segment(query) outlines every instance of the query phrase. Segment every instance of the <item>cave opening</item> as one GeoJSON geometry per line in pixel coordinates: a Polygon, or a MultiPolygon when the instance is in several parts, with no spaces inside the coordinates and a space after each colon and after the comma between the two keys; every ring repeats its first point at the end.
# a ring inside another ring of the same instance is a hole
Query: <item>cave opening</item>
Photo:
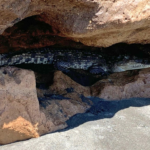
{"type": "MultiPolygon", "coordinates": [[[[59,23],[51,23],[51,17],[48,21],[43,12],[43,14],[26,18],[22,20],[16,19],[14,25],[6,29],[0,36],[0,59],[1,75],[0,79],[1,93],[1,99],[4,103],[1,108],[2,112],[6,110],[3,107],[7,102],[14,106],[11,112],[16,116],[21,116],[26,119],[25,110],[30,113],[29,116],[29,121],[32,115],[35,119],[42,117],[41,122],[36,122],[40,127],[43,123],[45,132],[42,127],[40,128],[42,134],[58,131],[67,127],[74,127],[88,121],[113,117],[120,110],[133,106],[139,107],[149,105],[149,102],[144,102],[143,104],[137,100],[122,101],[118,102],[119,100],[126,99],[137,96],[142,97],[149,97],[149,91],[150,54],[150,44],[131,44],[134,40],[135,34],[131,39],[131,43],[127,40],[122,43],[110,41],[109,35],[119,40],[122,31],[119,31],[119,25],[116,26],[120,36],[113,36],[115,31],[109,34],[108,31],[100,36],[104,41],[104,46],[97,46],[93,44],[95,39],[92,39],[92,24],[87,17],[87,21],[83,26],[78,24],[72,29],[77,29],[75,33],[67,34],[58,29],[59,23]],[[84,36],[84,32],[78,33],[82,30],[77,27],[85,27],[89,24],[90,25],[86,34],[84,36]],[[20,109],[17,104],[21,103],[20,109]],[[83,38],[87,38],[85,42],[83,38]],[[79,119],[74,119],[75,116],[79,119]],[[44,119],[46,122],[42,123],[44,119]],[[47,127],[47,120],[49,124],[47,127]]],[[[106,31],[108,26],[103,25],[99,28],[106,31]]],[[[133,29],[133,33],[142,31],[140,26],[138,31],[133,29]]],[[[95,34],[95,38],[99,38],[99,36],[95,34]]],[[[68,23],[68,27],[73,22],[68,23]]],[[[138,43],[147,43],[147,41],[143,42],[138,43]]],[[[22,123],[20,119],[18,123],[22,123]]]]}
{"type": "Polygon", "coordinates": [[[1,41],[0,50],[1,54],[4,54],[9,61],[12,59],[8,59],[18,55],[21,58],[19,63],[15,62],[10,65],[12,65],[20,68],[29,69],[34,71],[36,75],[36,83],[37,89],[47,90],[53,83],[54,74],[58,70],[62,71],[65,75],[69,76],[72,80],[78,83],[83,86],[91,86],[101,79],[108,79],[110,74],[114,72],[118,72],[127,71],[127,76],[138,74],[138,71],[133,71],[140,69],[150,67],[150,66],[145,66],[150,64],[150,44],[134,44],[118,43],[106,48],[102,47],[94,47],[85,45],[79,42],[73,40],[60,34],[59,30],[43,21],[41,16],[33,16],[22,20],[17,23],[13,26],[6,29],[0,37],[0,43],[1,41]],[[24,59],[21,55],[29,53],[31,57],[33,55],[35,56],[38,51],[39,57],[45,48],[50,48],[58,59],[54,59],[57,63],[46,64],[42,63],[29,63],[29,58],[24,59]],[[119,65],[125,64],[124,67],[125,69],[130,60],[134,60],[134,64],[126,69],[118,70],[118,68],[113,70],[107,68],[112,68],[115,64],[119,65]],[[95,62],[89,67],[82,69],[82,67],[75,67],[76,65],[79,66],[83,65],[87,65],[91,61],[95,62]],[[65,69],[66,62],[71,65],[74,64],[72,67],[65,69]],[[96,59],[101,61],[95,63],[96,59]],[[90,70],[91,66],[94,67],[90,70]],[[76,53],[72,52],[76,50],[76,53]],[[63,52],[68,54],[62,54],[63,52]],[[70,59],[73,58],[73,61],[70,59]],[[78,60],[78,56],[80,57],[78,60]],[[69,58],[71,62],[70,64],[69,58]],[[100,65],[100,67],[97,66],[100,65]]]}

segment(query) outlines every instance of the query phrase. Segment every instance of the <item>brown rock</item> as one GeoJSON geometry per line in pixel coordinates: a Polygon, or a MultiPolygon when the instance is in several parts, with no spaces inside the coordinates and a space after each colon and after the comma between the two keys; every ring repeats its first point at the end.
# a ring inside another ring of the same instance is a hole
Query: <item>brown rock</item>
{"type": "Polygon", "coordinates": [[[74,88],[73,89],[74,92],[69,94],[67,94],[73,97],[69,97],[73,99],[74,99],[75,93],[78,94],[86,96],[89,96],[90,94],[90,89],[87,85],[87,87],[81,85],[74,81],[69,77],[60,71],[56,71],[54,74],[53,83],[50,87],[50,90],[54,92],[55,93],[64,94],[68,93],[66,91],[66,89],[70,88],[74,88]],[[74,93],[74,96],[73,94],[74,93]]]}
{"type": "Polygon", "coordinates": [[[102,80],[91,86],[91,90],[92,96],[96,96],[100,98],[103,98],[107,100],[117,100],[126,99],[134,97],[149,98],[150,96],[150,68],[146,69],[144,69],[140,71],[139,70],[139,74],[129,76],[128,72],[116,73],[113,74],[109,76],[107,80],[102,80]]]}
{"type": "Polygon", "coordinates": [[[41,108],[40,106],[42,113],[43,111],[47,118],[47,119],[53,122],[55,126],[51,127],[51,130],[56,131],[54,130],[62,129],[66,127],[67,127],[66,121],[71,117],[76,114],[79,113],[83,113],[90,107],[82,102],[83,103],[80,103],[74,99],[73,100],[69,99],[71,100],[67,100],[63,99],[65,100],[47,100],[45,103],[46,107],[43,107],[41,104],[41,108]]]}
{"type": "Polygon", "coordinates": [[[33,72],[28,70],[19,69],[15,67],[4,67],[0,69],[0,144],[5,144],[13,142],[27,139],[35,137],[39,137],[39,136],[56,130],[65,128],[68,125],[64,122],[72,116],[77,113],[81,113],[85,112],[88,106],[83,103],[76,102],[74,99],[68,100],[61,100],[63,101],[55,100],[47,101],[46,107],[40,106],[37,97],[35,80],[35,76],[33,72]]]}
{"type": "Polygon", "coordinates": [[[43,121],[39,118],[41,114],[39,110],[38,100],[37,99],[35,85],[34,73],[31,71],[23,70],[15,68],[7,67],[3,68],[1,68],[0,73],[0,104],[0,144],[4,144],[9,143],[16,141],[23,140],[34,137],[38,137],[39,135],[38,131],[38,127],[42,122],[43,121]]]}
{"type": "Polygon", "coordinates": [[[40,91],[38,88],[38,95],[41,96],[45,92],[50,92],[54,94],[59,94],[65,97],[64,99],[51,99],[40,101],[40,106],[37,97],[35,82],[35,77],[33,72],[28,70],[19,69],[15,67],[3,67],[0,71],[0,144],[5,144],[13,142],[27,139],[35,137],[67,127],[66,121],[75,114],[80,113],[84,113],[90,106],[86,103],[82,101],[81,95],[85,96],[94,96],[105,99],[110,100],[116,100],[125,99],[133,97],[140,97],[149,98],[150,88],[150,69],[144,69],[140,71],[130,71],[111,74],[113,75],[108,76],[108,79],[104,79],[99,81],[90,87],[85,87],[80,85],[64,74],[60,71],[56,71],[54,75],[53,81],[54,81],[47,91],[40,91]],[[65,89],[71,88],[74,90],[70,93],[65,89]]]}
{"type": "Polygon", "coordinates": [[[121,0],[113,1],[82,0],[74,1],[76,0],[71,1],[63,0],[60,1],[56,0],[47,1],[39,0],[27,0],[23,1],[15,0],[0,0],[0,12],[1,16],[0,23],[0,33],[4,35],[0,37],[0,41],[2,44],[0,48],[1,52],[5,51],[11,47],[15,49],[26,48],[42,47],[47,46],[58,44],[59,45],[65,45],[69,46],[73,45],[78,48],[78,46],[82,48],[81,43],[85,45],[97,47],[107,47],[112,45],[116,43],[141,43],[143,44],[150,43],[149,36],[150,38],[150,4],[149,0],[139,0],[130,2],[121,0]],[[21,21],[26,18],[25,20],[21,23],[21,21]],[[71,40],[76,41],[76,43],[71,41],[71,40]],[[33,17],[31,18],[27,18],[28,17],[33,17]]]}
{"type": "Polygon", "coordinates": [[[83,104],[82,100],[80,96],[82,95],[86,97],[88,96],[92,96],[102,98],[106,100],[118,100],[131,98],[135,97],[144,98],[149,98],[150,96],[150,68],[146,69],[144,69],[139,71],[137,70],[122,72],[118,73],[114,73],[108,76],[108,77],[109,78],[100,80],[91,86],[89,87],[85,87],[77,83],[67,76],[60,71],[55,72],[53,84],[50,86],[49,90],[54,92],[52,93],[55,93],[62,94],[83,104]],[[72,88],[74,92],[69,93],[68,94],[66,90],[68,88],[72,88]]]}

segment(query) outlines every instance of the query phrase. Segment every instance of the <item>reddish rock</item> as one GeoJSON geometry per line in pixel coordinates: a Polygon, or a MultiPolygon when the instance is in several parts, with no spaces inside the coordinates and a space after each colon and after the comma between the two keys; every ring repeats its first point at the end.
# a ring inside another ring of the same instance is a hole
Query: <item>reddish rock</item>
{"type": "Polygon", "coordinates": [[[39,136],[38,130],[38,126],[43,123],[42,122],[41,118],[42,114],[40,112],[37,98],[36,93],[35,84],[34,73],[31,71],[18,69],[18,68],[9,67],[5,67],[0,69],[0,121],[0,144],[4,144],[26,139],[39,136]]]}
{"type": "Polygon", "coordinates": [[[150,43],[149,36],[150,38],[150,30],[149,26],[150,22],[150,0],[125,1],[121,0],[114,1],[80,0],[76,1],[58,0],[45,1],[41,0],[27,0],[23,1],[15,0],[0,0],[0,12],[1,16],[0,23],[0,33],[3,35],[0,37],[0,41],[2,44],[0,47],[0,52],[5,52],[12,49],[18,50],[22,48],[31,48],[49,46],[57,44],[57,45],[70,47],[83,48],[82,44],[90,46],[99,47],[107,47],[112,45],[116,43],[141,43],[143,44],[150,43]]]}
{"type": "MultiPolygon", "coordinates": [[[[66,121],[75,114],[79,113],[83,113],[90,107],[87,103],[82,101],[81,95],[86,96],[94,96],[108,100],[118,100],[125,99],[133,97],[140,97],[149,98],[150,88],[150,69],[144,69],[140,71],[128,71],[119,73],[115,73],[108,76],[108,78],[99,81],[90,87],[85,87],[80,85],[64,74],[60,71],[55,72],[52,85],[50,85],[48,90],[44,90],[36,89],[35,82],[35,76],[32,71],[20,69],[15,67],[4,67],[0,69],[0,135],[0,144],[5,144],[13,142],[41,136],[41,135],[61,129],[67,127],[66,121]],[[62,100],[57,98],[40,101],[40,106],[37,96],[42,97],[45,93],[50,92],[53,94],[65,96],[62,100]],[[71,88],[72,89],[71,93],[66,91],[71,88]]],[[[43,79],[43,81],[47,81],[47,79],[43,79]]],[[[86,99],[91,104],[90,100],[86,99]]]]}
{"type": "Polygon", "coordinates": [[[74,81],[69,77],[64,74],[60,71],[55,72],[53,83],[50,87],[49,90],[54,92],[52,93],[55,93],[62,94],[73,99],[80,101],[78,102],[82,102],[80,95],[84,95],[85,97],[92,96],[102,98],[106,100],[119,100],[126,99],[134,97],[149,98],[150,96],[150,68],[146,69],[144,69],[139,71],[137,70],[122,72],[118,73],[114,73],[108,76],[108,77],[109,78],[100,80],[91,86],[86,86],[86,87],[79,84],[74,81]],[[66,89],[68,88],[72,88],[74,92],[70,93],[67,93],[66,89]]]}
{"type": "Polygon", "coordinates": [[[107,80],[102,80],[91,86],[91,90],[92,96],[96,96],[100,98],[103,98],[107,100],[117,100],[126,99],[134,97],[149,98],[150,96],[150,68],[146,69],[144,69],[138,72],[134,75],[130,75],[129,72],[130,71],[119,73],[115,73],[109,76],[107,80]]]}
{"type": "Polygon", "coordinates": [[[39,104],[37,97],[35,80],[35,76],[33,71],[25,70],[14,67],[4,67],[0,69],[0,144],[5,144],[13,142],[27,139],[35,137],[39,137],[41,135],[61,129],[65,128],[68,125],[64,122],[69,119],[69,118],[77,113],[81,113],[85,112],[88,107],[86,104],[77,102],[75,99],[65,99],[61,101],[56,99],[56,100],[46,101],[46,108],[39,104]]]}
{"type": "Polygon", "coordinates": [[[54,92],[54,93],[65,94],[67,93],[67,94],[71,96],[72,96],[71,98],[73,99],[76,93],[77,94],[83,95],[85,96],[89,96],[90,94],[90,88],[87,86],[88,87],[84,86],[83,86],[74,81],[69,77],[60,71],[56,71],[54,74],[53,83],[50,87],[50,90],[54,92]],[[73,88],[73,90],[74,92],[69,94],[67,92],[66,89],[70,89],[68,88],[73,88]]]}

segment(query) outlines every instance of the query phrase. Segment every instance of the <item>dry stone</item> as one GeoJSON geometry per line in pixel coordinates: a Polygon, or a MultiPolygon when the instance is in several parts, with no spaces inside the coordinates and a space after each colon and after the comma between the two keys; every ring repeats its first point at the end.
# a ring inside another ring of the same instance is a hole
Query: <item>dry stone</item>
{"type": "Polygon", "coordinates": [[[0,144],[5,144],[27,139],[32,138],[38,137],[44,134],[58,130],[67,127],[66,121],[72,116],[78,113],[82,113],[86,111],[89,107],[83,103],[79,103],[74,99],[65,99],[61,101],[56,99],[57,100],[51,100],[49,104],[47,100],[47,108],[42,107],[39,103],[37,96],[35,77],[34,72],[32,71],[21,69],[14,67],[4,67],[0,69],[0,144]]]}
{"type": "Polygon", "coordinates": [[[0,48],[0,51],[3,52],[12,47],[15,49],[24,48],[31,48],[49,46],[57,44],[63,46],[68,46],[75,45],[72,47],[81,47],[80,43],[90,46],[99,47],[107,47],[117,43],[139,43],[143,44],[150,43],[150,0],[138,0],[134,1],[126,0],[109,1],[97,0],[80,0],[76,1],[60,0],[62,1],[56,0],[47,1],[39,0],[27,0],[23,1],[17,0],[0,0],[0,12],[1,16],[0,23],[0,32],[3,36],[0,36],[0,41],[2,44],[0,48]],[[32,17],[30,20],[25,18],[32,17]],[[22,24],[19,23],[26,19],[22,24]],[[71,42],[73,41],[77,43],[71,42]]]}
{"type": "Polygon", "coordinates": [[[97,96],[95,97],[103,98],[107,100],[118,100],[131,98],[135,97],[142,98],[149,98],[150,96],[150,68],[146,69],[144,69],[140,71],[137,74],[133,75],[129,74],[129,72],[115,73],[109,76],[107,80],[103,80],[99,81],[91,87],[91,90],[92,96],[97,96]]]}

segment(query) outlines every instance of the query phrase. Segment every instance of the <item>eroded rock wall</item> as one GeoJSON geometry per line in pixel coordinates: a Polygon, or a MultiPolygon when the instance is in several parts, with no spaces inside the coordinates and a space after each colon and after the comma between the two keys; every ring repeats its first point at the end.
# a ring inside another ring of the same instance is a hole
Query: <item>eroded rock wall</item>
{"type": "Polygon", "coordinates": [[[11,46],[16,49],[19,48],[31,48],[49,46],[57,44],[64,45],[69,45],[80,46],[80,43],[90,46],[99,47],[107,47],[117,43],[139,43],[143,44],[150,43],[149,36],[150,38],[150,1],[148,0],[125,1],[121,0],[114,1],[90,0],[77,0],[79,1],[72,0],[68,1],[64,0],[53,0],[49,1],[37,0],[27,0],[23,1],[17,0],[8,0],[4,1],[0,0],[0,12],[1,16],[0,23],[0,32],[2,35],[0,38],[1,46],[0,48],[1,52],[7,51],[3,49],[6,49],[11,46]],[[29,17],[33,17],[31,19],[23,21],[24,26],[20,24],[22,23],[16,24],[29,17]]]}

